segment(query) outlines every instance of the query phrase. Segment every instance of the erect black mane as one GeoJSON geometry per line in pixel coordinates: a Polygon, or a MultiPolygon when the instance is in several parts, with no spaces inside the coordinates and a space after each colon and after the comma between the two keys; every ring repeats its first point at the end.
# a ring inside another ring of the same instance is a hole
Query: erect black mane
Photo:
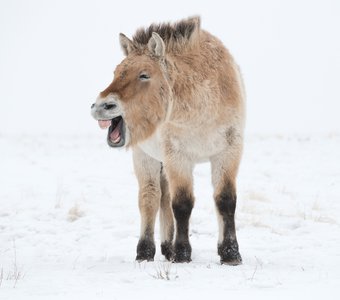
{"type": "Polygon", "coordinates": [[[195,29],[199,29],[200,25],[200,17],[195,17],[184,20],[182,20],[174,24],[169,23],[155,24],[150,25],[148,28],[142,28],[138,30],[133,37],[133,42],[142,45],[146,45],[151,37],[153,32],[155,32],[160,35],[166,45],[172,43],[182,43],[189,40],[195,30],[195,29]]]}

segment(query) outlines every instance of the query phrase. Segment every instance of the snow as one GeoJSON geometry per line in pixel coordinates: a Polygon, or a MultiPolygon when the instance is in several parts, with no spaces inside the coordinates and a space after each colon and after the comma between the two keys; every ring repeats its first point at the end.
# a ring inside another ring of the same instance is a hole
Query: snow
{"type": "Polygon", "coordinates": [[[133,173],[131,153],[108,148],[103,131],[95,135],[24,135],[0,134],[1,163],[0,180],[1,184],[0,237],[0,268],[1,272],[0,299],[72,299],[81,297],[85,299],[187,298],[196,295],[199,299],[214,296],[244,298],[301,297],[335,299],[340,296],[340,201],[340,176],[339,165],[340,135],[249,135],[246,139],[246,146],[238,180],[237,232],[244,265],[235,267],[220,265],[216,247],[217,239],[217,225],[210,181],[210,164],[197,165],[194,172],[196,201],[192,216],[190,233],[193,250],[192,262],[188,264],[169,264],[160,253],[159,232],[156,227],[157,252],[154,262],[135,263],[134,259],[139,231],[139,215],[137,201],[137,183],[133,173]]]}

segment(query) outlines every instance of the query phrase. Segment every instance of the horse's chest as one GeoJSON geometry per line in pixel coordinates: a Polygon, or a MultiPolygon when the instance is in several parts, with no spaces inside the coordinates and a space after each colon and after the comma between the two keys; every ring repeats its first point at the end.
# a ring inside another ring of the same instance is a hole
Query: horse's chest
{"type": "Polygon", "coordinates": [[[147,154],[151,157],[161,162],[163,161],[163,154],[161,148],[161,137],[159,132],[155,132],[151,137],[139,144],[139,147],[147,154]]]}

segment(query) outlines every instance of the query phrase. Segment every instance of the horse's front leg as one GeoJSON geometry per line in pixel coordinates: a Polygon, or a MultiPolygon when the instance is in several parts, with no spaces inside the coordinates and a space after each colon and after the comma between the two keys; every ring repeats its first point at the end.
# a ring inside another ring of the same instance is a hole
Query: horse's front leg
{"type": "Polygon", "coordinates": [[[153,261],[155,253],[154,231],[156,216],[160,205],[161,193],[160,177],[161,169],[161,163],[147,155],[140,149],[137,147],[133,149],[134,168],[139,184],[139,207],[141,218],[141,225],[140,238],[137,247],[137,253],[136,260],[141,261],[145,260],[149,261],[153,261]]]}
{"type": "Polygon", "coordinates": [[[168,180],[173,213],[175,220],[176,235],[174,245],[174,262],[191,262],[191,246],[189,240],[189,222],[191,213],[194,203],[192,173],[193,165],[188,160],[172,159],[165,162],[164,167],[168,180]]]}

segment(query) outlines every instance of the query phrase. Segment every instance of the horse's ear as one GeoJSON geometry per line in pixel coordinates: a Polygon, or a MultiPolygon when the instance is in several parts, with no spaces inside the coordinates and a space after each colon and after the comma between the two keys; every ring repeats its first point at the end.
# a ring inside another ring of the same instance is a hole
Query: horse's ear
{"type": "Polygon", "coordinates": [[[149,40],[148,44],[148,48],[151,53],[157,57],[163,57],[165,54],[165,45],[163,40],[157,33],[153,32],[152,35],[152,36],[149,40]]]}
{"type": "Polygon", "coordinates": [[[120,33],[119,38],[121,47],[123,51],[126,56],[133,50],[135,49],[135,46],[134,46],[132,41],[124,35],[125,34],[120,33]]]}

